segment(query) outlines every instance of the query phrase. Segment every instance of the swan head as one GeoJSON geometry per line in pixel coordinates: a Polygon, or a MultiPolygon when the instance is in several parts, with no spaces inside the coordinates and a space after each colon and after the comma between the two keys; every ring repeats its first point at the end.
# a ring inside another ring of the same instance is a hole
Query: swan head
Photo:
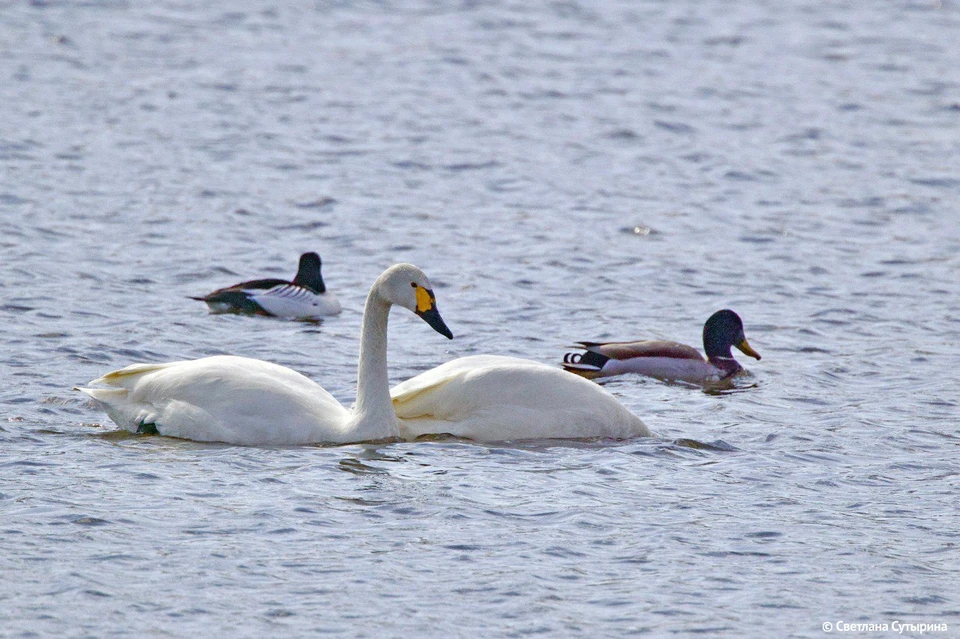
{"type": "Polygon", "coordinates": [[[450,339],[454,338],[452,333],[446,325],[437,308],[436,301],[429,279],[419,268],[411,264],[396,264],[386,270],[378,279],[375,285],[380,296],[388,302],[408,309],[420,317],[439,333],[450,339]]]}

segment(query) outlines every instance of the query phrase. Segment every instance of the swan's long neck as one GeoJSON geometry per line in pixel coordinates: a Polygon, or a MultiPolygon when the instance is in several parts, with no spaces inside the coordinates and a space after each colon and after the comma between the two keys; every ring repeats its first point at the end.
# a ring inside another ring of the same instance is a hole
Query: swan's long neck
{"type": "Polygon", "coordinates": [[[391,402],[387,364],[387,328],[390,303],[381,298],[375,285],[367,299],[363,317],[358,374],[357,399],[355,404],[353,425],[357,436],[363,440],[383,439],[399,436],[398,422],[391,402]]]}

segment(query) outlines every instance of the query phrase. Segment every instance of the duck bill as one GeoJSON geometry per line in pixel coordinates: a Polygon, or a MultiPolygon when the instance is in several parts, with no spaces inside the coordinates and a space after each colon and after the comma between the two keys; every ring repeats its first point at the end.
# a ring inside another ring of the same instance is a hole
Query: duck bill
{"type": "Polygon", "coordinates": [[[435,305],[429,309],[424,311],[417,310],[416,314],[435,330],[449,339],[453,339],[453,335],[449,328],[446,325],[435,305]]]}
{"type": "Polygon", "coordinates": [[[754,350],[749,344],[745,338],[735,345],[740,351],[747,355],[759,360],[761,359],[761,355],[754,350]]]}

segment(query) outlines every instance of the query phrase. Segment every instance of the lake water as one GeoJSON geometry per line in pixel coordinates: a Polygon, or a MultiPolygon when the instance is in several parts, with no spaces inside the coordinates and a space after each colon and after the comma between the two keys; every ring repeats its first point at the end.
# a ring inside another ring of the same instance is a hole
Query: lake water
{"type": "Polygon", "coordinates": [[[14,637],[197,636],[824,636],[824,624],[947,624],[923,636],[957,636],[960,628],[960,46],[960,4],[920,0],[877,3],[608,0],[597,2],[153,2],[38,0],[0,3],[0,372],[0,635],[14,637]],[[303,371],[348,405],[354,398],[360,310],[373,278],[397,260],[414,262],[430,276],[454,341],[448,342],[408,313],[394,312],[390,336],[390,377],[394,383],[456,356],[494,352],[556,363],[574,340],[668,338],[699,346],[702,322],[718,308],[736,308],[763,359],[724,393],[624,376],[605,384],[657,434],[633,441],[481,445],[457,440],[331,447],[249,448],[124,435],[73,387],[123,365],[228,353],[268,359],[303,371]],[[321,253],[328,285],[344,303],[343,315],[315,324],[209,314],[188,298],[246,278],[292,276],[301,251],[321,253]]]}

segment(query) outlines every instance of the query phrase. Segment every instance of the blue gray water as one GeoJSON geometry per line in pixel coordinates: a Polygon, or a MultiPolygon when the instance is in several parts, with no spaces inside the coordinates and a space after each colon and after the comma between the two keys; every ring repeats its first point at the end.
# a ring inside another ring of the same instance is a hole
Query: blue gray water
{"type": "Polygon", "coordinates": [[[922,0],[877,3],[606,0],[598,2],[153,2],[36,0],[0,3],[0,519],[0,634],[7,636],[625,636],[823,636],[823,623],[945,623],[954,637],[960,627],[960,408],[960,4],[922,0]],[[459,355],[496,352],[556,363],[574,340],[661,337],[698,345],[702,321],[720,307],[737,309],[762,360],[727,393],[624,377],[605,384],[658,435],[636,441],[483,445],[457,441],[271,449],[211,445],[124,434],[72,388],[122,365],[230,353],[267,359],[301,370],[348,404],[354,397],[360,311],[369,284],[396,261],[413,261],[429,274],[455,341],[447,342],[410,314],[394,313],[390,337],[390,378],[396,382],[459,355]],[[346,306],[343,315],[317,324],[210,315],[188,297],[250,277],[292,277],[300,252],[321,253],[327,282],[346,306]]]}

